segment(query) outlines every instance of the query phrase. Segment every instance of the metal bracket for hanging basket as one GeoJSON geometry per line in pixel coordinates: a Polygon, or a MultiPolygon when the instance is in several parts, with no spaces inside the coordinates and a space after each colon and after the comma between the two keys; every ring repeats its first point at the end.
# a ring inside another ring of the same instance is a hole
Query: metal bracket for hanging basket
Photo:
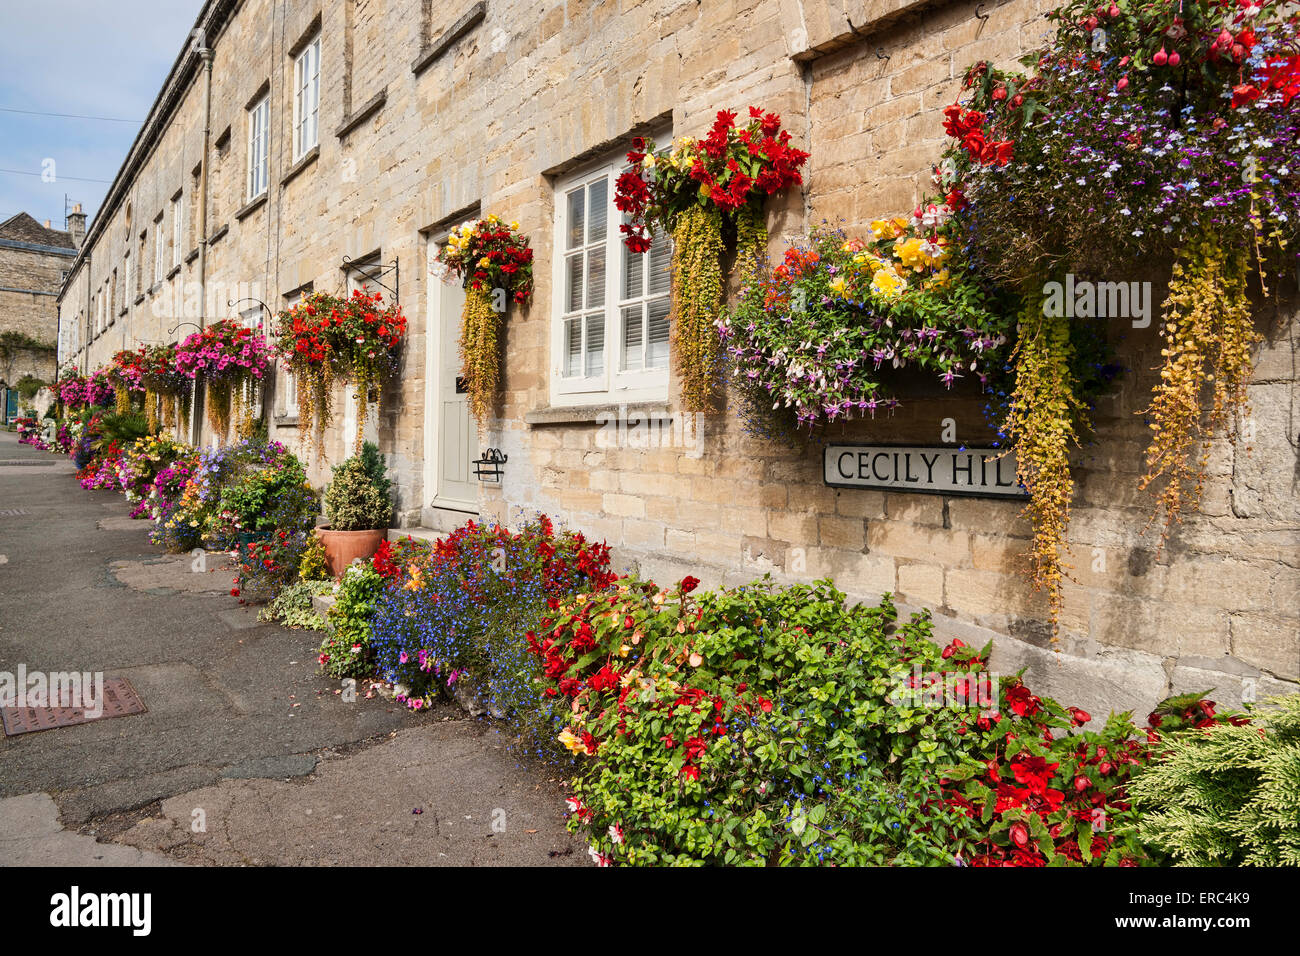
{"type": "Polygon", "coordinates": [[[475,468],[475,474],[480,482],[490,482],[499,483],[502,475],[502,467],[508,460],[508,456],[504,454],[498,448],[487,448],[482,457],[473,461],[475,468]]]}
{"type": "Polygon", "coordinates": [[[191,327],[200,333],[204,329],[196,323],[183,321],[166,331],[166,335],[170,336],[174,336],[181,327],[191,327]]]}
{"type": "Polygon", "coordinates": [[[394,304],[399,302],[400,277],[399,259],[396,257],[390,265],[384,266],[377,263],[353,262],[349,256],[343,256],[342,267],[345,272],[356,271],[363,275],[367,284],[373,284],[386,291],[391,295],[394,304]],[[391,286],[379,279],[387,275],[391,276],[391,286]]]}

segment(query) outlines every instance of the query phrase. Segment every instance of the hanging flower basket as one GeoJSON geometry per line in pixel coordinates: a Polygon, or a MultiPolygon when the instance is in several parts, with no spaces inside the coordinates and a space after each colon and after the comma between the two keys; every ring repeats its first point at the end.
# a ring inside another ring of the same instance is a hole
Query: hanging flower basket
{"type": "Polygon", "coordinates": [[[261,386],[271,362],[272,352],[260,333],[232,319],[219,321],[189,336],[176,349],[175,366],[178,372],[193,381],[202,381],[206,387],[205,399],[209,424],[215,433],[222,436],[227,435],[232,419],[232,410],[240,418],[252,402],[250,396],[261,386]]]}
{"type": "Polygon", "coordinates": [[[176,359],[178,347],[175,343],[164,345],[150,345],[141,347],[141,381],[145,391],[145,402],[151,426],[155,428],[159,424],[170,427],[178,423],[184,428],[188,428],[188,400],[194,382],[177,368],[176,359]],[[155,420],[161,407],[161,421],[155,420]]]}
{"type": "Polygon", "coordinates": [[[760,266],[738,304],[720,324],[726,359],[742,401],[742,416],[753,431],[766,437],[791,437],[795,426],[806,431],[820,425],[892,411],[900,402],[889,390],[888,376],[895,371],[913,367],[931,374],[946,387],[969,377],[984,386],[1005,361],[1014,323],[1007,296],[962,264],[947,233],[953,210],[945,205],[928,204],[917,216],[874,221],[866,237],[850,237],[842,230],[823,228],[794,243],[776,267],[760,266]]]}
{"type": "Polygon", "coordinates": [[[384,382],[397,367],[398,354],[406,332],[407,321],[397,303],[386,304],[379,291],[355,290],[348,299],[319,292],[310,294],[292,308],[277,315],[274,332],[276,353],[299,382],[299,416],[305,439],[323,453],[322,436],[333,416],[332,389],[336,380],[352,383],[355,391],[357,433],[353,453],[359,455],[364,438],[364,426],[371,392],[378,394],[384,382]]]}
{"type": "Polygon", "coordinates": [[[1198,507],[1213,437],[1222,432],[1235,441],[1235,423],[1244,414],[1255,332],[1249,294],[1254,275],[1263,296],[1295,267],[1300,216],[1300,24],[1289,4],[1168,0],[1136,6],[1075,1],[1051,13],[1058,29],[1021,74],[978,63],[966,74],[961,100],[945,110],[945,129],[955,142],[944,158],[960,202],[958,227],[972,265],[1018,292],[1021,304],[1004,431],[1016,449],[1020,481],[1029,493],[1034,536],[1030,557],[1035,585],[1048,589],[1053,625],[1062,609],[1066,543],[1072,498],[1071,453],[1091,426],[1085,391],[1089,365],[1080,354],[1077,332],[1104,319],[1120,331],[1152,321],[1150,299],[1139,318],[1115,292],[1156,267],[1173,271],[1168,293],[1154,324],[1162,333],[1160,376],[1145,415],[1152,433],[1140,486],[1156,492],[1156,513],[1167,536],[1182,514],[1198,507]]]}
{"type": "Polygon", "coordinates": [[[114,389],[108,378],[107,370],[102,369],[89,376],[72,375],[59,380],[58,389],[60,400],[67,409],[76,409],[91,406],[105,406],[114,398],[114,389]]]}
{"type": "Polygon", "coordinates": [[[438,256],[438,261],[463,282],[466,293],[460,343],[462,375],[472,412],[481,425],[490,414],[500,383],[500,329],[508,303],[527,304],[533,291],[533,254],[528,237],[520,233],[518,222],[505,223],[493,214],[486,218],[465,223],[452,232],[438,256]]]}
{"type": "Polygon", "coordinates": [[[698,140],[685,137],[657,151],[645,138],[636,139],[626,157],[632,167],[617,180],[615,204],[630,220],[620,226],[629,249],[637,253],[649,250],[654,230],[663,230],[673,235],[673,338],[682,385],[682,400],[687,410],[704,411],[715,406],[719,351],[717,326],[722,314],[724,287],[723,258],[726,246],[724,230],[735,235],[736,257],[746,279],[766,256],[767,234],[763,208],[765,199],[803,181],[799,170],[810,154],[792,147],[778,115],[751,106],[748,125],[737,129],[735,111],[721,110],[706,137],[698,140]]]}
{"type": "Polygon", "coordinates": [[[108,373],[114,389],[116,412],[122,415],[130,410],[132,402],[132,394],[143,394],[145,390],[142,380],[143,370],[142,356],[138,351],[122,350],[115,354],[108,368],[108,373]]]}

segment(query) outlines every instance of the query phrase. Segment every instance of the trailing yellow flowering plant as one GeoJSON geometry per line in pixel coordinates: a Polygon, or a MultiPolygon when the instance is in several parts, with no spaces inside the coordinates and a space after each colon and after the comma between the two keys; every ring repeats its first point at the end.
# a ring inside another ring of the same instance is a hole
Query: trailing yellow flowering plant
{"type": "Polygon", "coordinates": [[[460,343],[464,381],[472,413],[481,424],[490,412],[498,390],[500,375],[500,325],[509,301],[526,306],[533,292],[533,253],[527,236],[522,234],[518,222],[505,222],[494,215],[475,221],[469,221],[452,231],[437,258],[448,272],[461,280],[466,291],[460,343]]]}

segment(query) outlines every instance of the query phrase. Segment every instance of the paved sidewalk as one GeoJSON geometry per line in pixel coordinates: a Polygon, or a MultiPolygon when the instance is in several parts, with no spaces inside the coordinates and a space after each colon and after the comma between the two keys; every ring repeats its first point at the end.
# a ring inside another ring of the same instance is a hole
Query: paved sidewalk
{"type": "Polygon", "coordinates": [[[130,847],[99,842],[92,836],[75,833],[64,829],[58,818],[58,808],[48,794],[35,793],[21,796],[0,799],[0,864],[8,866],[170,866],[177,864],[167,856],[130,847]]]}
{"type": "MultiPolygon", "coordinates": [[[[167,555],[147,542],[147,523],[128,519],[129,507],[117,492],[82,490],[63,459],[50,455],[51,466],[0,465],[0,671],[81,671],[128,678],[148,708],[147,713],[0,739],[0,799],[18,797],[27,802],[0,804],[0,865],[19,863],[43,840],[58,848],[62,862],[111,863],[155,859],[116,853],[157,852],[177,861],[200,863],[538,864],[586,861],[585,849],[563,827],[563,790],[543,769],[517,766],[491,724],[469,719],[450,703],[417,716],[379,694],[344,703],[337,683],[320,676],[315,659],[321,635],[264,624],[229,595],[232,573],[226,556],[211,555],[198,571],[189,555],[167,555]],[[63,830],[53,830],[44,800],[57,806],[63,830]],[[206,834],[192,827],[195,809],[204,811],[206,834]],[[120,842],[109,852],[89,837],[120,842]]],[[[45,457],[0,431],[0,461],[45,457]]]]}

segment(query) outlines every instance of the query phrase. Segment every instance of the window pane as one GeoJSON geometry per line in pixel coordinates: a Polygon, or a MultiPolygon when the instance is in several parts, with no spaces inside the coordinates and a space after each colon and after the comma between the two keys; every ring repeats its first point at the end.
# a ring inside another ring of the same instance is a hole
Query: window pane
{"type": "Polygon", "coordinates": [[[568,230],[567,249],[573,249],[583,245],[584,227],[584,201],[585,195],[584,190],[578,189],[568,193],[568,230]]]}
{"type": "Polygon", "coordinates": [[[565,325],[565,350],[564,375],[569,378],[582,375],[581,362],[582,355],[581,330],[581,320],[576,318],[567,321],[565,325]]]}
{"type": "Polygon", "coordinates": [[[623,371],[637,371],[643,368],[643,306],[638,305],[622,309],[622,326],[623,332],[621,366],[623,371]]]}
{"type": "Polygon", "coordinates": [[[296,416],[300,413],[297,390],[297,381],[291,372],[284,369],[283,373],[284,392],[283,411],[290,416],[296,416]]]}
{"type": "Polygon", "coordinates": [[[651,249],[647,254],[649,274],[648,294],[653,295],[667,293],[670,286],[671,250],[671,242],[666,235],[658,235],[653,238],[651,249]]]}
{"type": "Polygon", "coordinates": [[[579,253],[567,257],[566,282],[566,312],[573,312],[581,310],[583,306],[582,296],[583,292],[583,255],[579,253]]]}
{"type": "Polygon", "coordinates": [[[646,361],[646,368],[664,368],[668,366],[669,344],[669,317],[670,303],[668,298],[651,301],[648,306],[646,361]]]}
{"type": "Polygon", "coordinates": [[[608,214],[608,181],[605,177],[590,184],[588,201],[589,215],[588,243],[598,242],[605,239],[608,214]]]}
{"type": "Polygon", "coordinates": [[[620,242],[621,253],[624,265],[624,273],[622,291],[622,299],[640,298],[644,293],[643,286],[643,275],[644,255],[632,252],[625,243],[620,242]]]}
{"type": "Polygon", "coordinates": [[[601,375],[604,371],[604,322],[605,318],[603,312],[586,316],[586,375],[589,377],[601,375]]]}
{"type": "Polygon", "coordinates": [[[605,300],[605,249],[604,246],[588,251],[586,308],[603,308],[605,300]]]}
{"type": "Polygon", "coordinates": [[[295,94],[294,125],[294,151],[295,159],[302,155],[303,125],[305,120],[304,99],[301,84],[301,78],[299,78],[298,88],[295,94]]]}

